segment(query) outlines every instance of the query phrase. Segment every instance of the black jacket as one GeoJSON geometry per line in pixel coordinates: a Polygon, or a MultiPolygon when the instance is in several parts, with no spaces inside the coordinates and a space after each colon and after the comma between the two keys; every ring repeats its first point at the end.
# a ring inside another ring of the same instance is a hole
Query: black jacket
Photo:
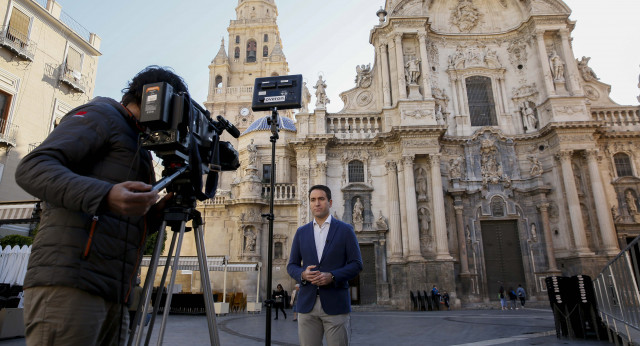
{"type": "Polygon", "coordinates": [[[147,225],[144,217],[128,217],[112,214],[106,208],[106,196],[114,184],[126,181],[141,181],[149,183],[155,180],[152,163],[149,153],[138,145],[138,131],[124,107],[113,99],[97,98],[89,103],[73,110],[64,117],[61,122],[40,146],[23,158],[16,171],[16,181],[26,191],[44,201],[39,230],[32,247],[24,287],[47,286],[57,285],[77,288],[104,297],[109,301],[126,302],[136,278],[135,270],[140,258],[145,235],[151,226],[147,225]]]}

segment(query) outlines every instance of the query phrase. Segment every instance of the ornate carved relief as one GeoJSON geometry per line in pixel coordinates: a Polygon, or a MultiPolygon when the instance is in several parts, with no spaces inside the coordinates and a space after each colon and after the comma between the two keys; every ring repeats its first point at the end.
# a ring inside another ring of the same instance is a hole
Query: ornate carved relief
{"type": "Polygon", "coordinates": [[[402,114],[402,118],[411,117],[418,119],[422,119],[428,117],[434,119],[434,111],[429,109],[417,109],[412,111],[403,109],[401,112],[402,114]]]}
{"type": "Polygon", "coordinates": [[[488,68],[502,68],[502,65],[499,60],[496,51],[487,47],[487,46],[482,45],[473,47],[458,46],[455,53],[449,56],[449,68],[456,69],[461,69],[477,67],[488,68]]]}
{"type": "Polygon", "coordinates": [[[529,172],[529,173],[532,177],[536,177],[542,175],[543,171],[542,165],[541,164],[537,157],[537,156],[532,155],[527,157],[530,162],[531,166],[529,172]]]}
{"type": "Polygon", "coordinates": [[[462,168],[464,163],[464,159],[461,155],[449,161],[449,174],[451,179],[462,179],[464,178],[463,174],[463,170],[462,168]]]}
{"type": "Polygon", "coordinates": [[[513,40],[507,49],[509,53],[509,59],[513,66],[518,67],[520,71],[524,71],[524,68],[519,68],[518,65],[526,66],[527,60],[527,46],[525,42],[521,40],[513,40]]]}
{"type": "Polygon", "coordinates": [[[359,107],[364,107],[368,105],[372,102],[373,98],[373,94],[369,91],[362,91],[356,98],[356,102],[359,107]]]}
{"type": "Polygon", "coordinates": [[[598,100],[600,97],[600,93],[593,87],[589,85],[585,85],[583,88],[584,92],[586,97],[591,100],[594,101],[598,100]]]}
{"type": "Polygon", "coordinates": [[[469,32],[478,25],[481,19],[481,14],[477,7],[472,3],[472,0],[459,0],[459,1],[456,7],[452,9],[450,20],[451,23],[459,28],[463,32],[469,32]]]}

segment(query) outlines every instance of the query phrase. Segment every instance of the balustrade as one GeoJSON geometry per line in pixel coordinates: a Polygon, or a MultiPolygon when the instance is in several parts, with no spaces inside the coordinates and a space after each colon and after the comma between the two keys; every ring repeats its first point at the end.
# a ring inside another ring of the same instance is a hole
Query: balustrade
{"type": "MultiPolygon", "coordinates": [[[[296,185],[294,184],[282,183],[284,184],[275,184],[274,187],[275,192],[274,195],[274,200],[290,200],[296,198],[296,185]]],[[[263,198],[269,198],[271,190],[271,184],[263,184],[262,189],[262,194],[263,198]]]]}
{"type": "Polygon", "coordinates": [[[614,107],[616,108],[598,109],[592,109],[592,119],[596,121],[604,121],[607,126],[619,126],[640,125],[640,107],[634,107],[633,108],[627,107],[614,107]]]}
{"type": "Polygon", "coordinates": [[[336,137],[343,139],[363,139],[375,137],[381,130],[382,123],[380,116],[362,115],[352,115],[350,116],[331,116],[327,118],[327,133],[336,135],[336,137]]]}

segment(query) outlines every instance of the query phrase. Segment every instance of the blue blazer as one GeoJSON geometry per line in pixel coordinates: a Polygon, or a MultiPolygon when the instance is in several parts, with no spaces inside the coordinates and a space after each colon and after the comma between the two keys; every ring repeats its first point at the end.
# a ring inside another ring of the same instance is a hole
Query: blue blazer
{"type": "Polygon", "coordinates": [[[299,313],[308,313],[313,309],[318,292],[324,312],[330,315],[344,314],[351,312],[351,305],[348,281],[356,277],[363,267],[359,245],[352,226],[334,218],[332,218],[325,246],[322,255],[322,261],[318,260],[313,227],[313,222],[307,224],[298,228],[293,240],[289,262],[287,266],[287,270],[290,276],[300,283],[300,289],[298,294],[297,309],[299,313]],[[310,265],[316,265],[316,269],[322,272],[330,272],[335,278],[333,283],[320,287],[301,280],[302,272],[310,265]]]}

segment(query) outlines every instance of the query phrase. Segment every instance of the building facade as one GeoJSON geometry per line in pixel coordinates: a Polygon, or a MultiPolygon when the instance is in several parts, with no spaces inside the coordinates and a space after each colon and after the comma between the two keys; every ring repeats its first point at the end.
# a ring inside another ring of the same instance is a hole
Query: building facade
{"type": "MultiPolygon", "coordinates": [[[[231,256],[231,260],[268,262],[268,222],[260,216],[268,211],[268,195],[275,194],[273,282],[292,288],[294,281],[285,273],[291,242],[298,226],[311,221],[307,191],[314,184],[327,184],[333,191],[332,215],[354,226],[361,248],[365,268],[350,285],[354,304],[376,304],[402,309],[410,308],[409,291],[429,291],[433,285],[448,291],[457,305],[495,300],[499,288],[523,286],[531,299],[547,299],[544,278],[550,275],[595,275],[629,240],[640,234],[640,160],[635,153],[640,146],[640,106],[620,106],[609,99],[609,88],[588,65],[589,57],[575,57],[571,45],[571,33],[576,23],[568,19],[571,11],[561,0],[387,0],[369,37],[375,49],[374,63],[356,67],[356,86],[340,95],[346,106],[339,113],[326,112],[326,87],[331,84],[321,76],[313,87],[317,99],[313,111],[308,110],[309,87],[304,86],[305,104],[292,121],[291,114],[281,114],[280,137],[276,145],[276,167],[271,167],[271,145],[265,115],[253,114],[249,109],[254,78],[289,73],[276,24],[277,9],[273,0],[239,0],[236,20],[230,21],[228,49],[223,45],[209,68],[211,81],[207,107],[214,114],[223,114],[244,132],[236,142],[242,165],[236,174],[228,174],[215,198],[201,205],[205,220],[207,250],[210,254],[231,256]],[[267,184],[275,177],[276,189],[271,192],[267,184]]],[[[238,291],[255,292],[256,279],[241,275],[230,284],[238,291]]]]}
{"type": "MultiPolygon", "coordinates": [[[[97,70],[100,44],[100,38],[85,29],[62,10],[61,6],[53,0],[0,0],[0,10],[3,15],[0,41],[0,201],[21,201],[34,199],[16,184],[14,177],[16,166],[23,157],[46,137],[63,115],[75,107],[87,102],[92,98],[97,70]]],[[[10,231],[25,231],[24,227],[18,227],[10,231]]]]}

